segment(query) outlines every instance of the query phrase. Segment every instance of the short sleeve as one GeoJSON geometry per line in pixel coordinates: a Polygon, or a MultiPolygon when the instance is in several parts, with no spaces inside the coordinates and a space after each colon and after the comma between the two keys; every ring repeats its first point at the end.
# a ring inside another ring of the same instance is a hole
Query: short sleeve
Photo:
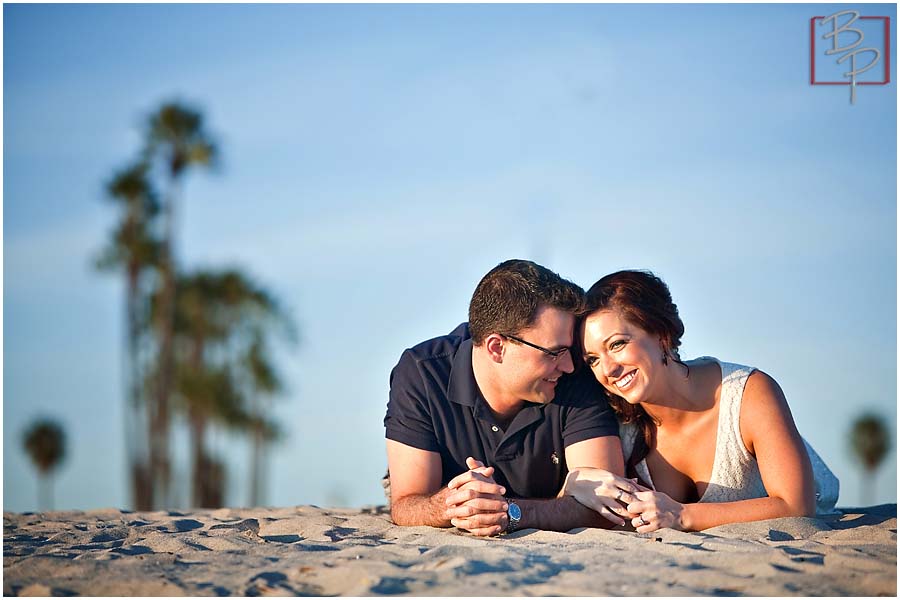
{"type": "Polygon", "coordinates": [[[589,370],[581,369],[560,382],[560,389],[558,393],[558,401],[563,411],[563,442],[566,447],[579,442],[598,437],[619,436],[618,421],[609,405],[606,393],[589,370]]]}
{"type": "Polygon", "coordinates": [[[426,387],[417,361],[408,349],[403,354],[391,373],[389,399],[384,423],[386,431],[386,438],[423,450],[436,452],[440,451],[431,416],[426,387]]]}

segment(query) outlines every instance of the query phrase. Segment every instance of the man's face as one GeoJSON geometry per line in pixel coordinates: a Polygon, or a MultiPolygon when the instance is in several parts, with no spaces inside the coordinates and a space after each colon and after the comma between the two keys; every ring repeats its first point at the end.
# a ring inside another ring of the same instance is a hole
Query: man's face
{"type": "MultiPolygon", "coordinates": [[[[540,350],[509,338],[505,338],[504,347],[504,386],[508,394],[518,399],[536,403],[545,404],[553,401],[558,380],[563,374],[572,372],[574,368],[570,351],[563,352],[556,358],[540,350]]],[[[573,343],[574,316],[570,313],[551,307],[543,306],[539,310],[534,324],[516,335],[520,339],[554,352],[570,348],[573,343]]]]}

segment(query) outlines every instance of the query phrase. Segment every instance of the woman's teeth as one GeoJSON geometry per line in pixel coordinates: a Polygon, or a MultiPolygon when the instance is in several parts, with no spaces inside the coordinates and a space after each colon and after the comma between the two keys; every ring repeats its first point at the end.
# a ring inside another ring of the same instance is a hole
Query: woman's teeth
{"type": "Polygon", "coordinates": [[[616,381],[614,384],[617,388],[622,389],[626,387],[631,383],[635,376],[636,372],[632,370],[632,372],[616,381]]]}

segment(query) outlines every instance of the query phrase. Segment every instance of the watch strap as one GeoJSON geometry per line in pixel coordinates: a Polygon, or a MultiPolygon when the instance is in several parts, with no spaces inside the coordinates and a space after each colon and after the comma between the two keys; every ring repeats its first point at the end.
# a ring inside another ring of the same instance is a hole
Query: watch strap
{"type": "Polygon", "coordinates": [[[517,529],[521,520],[522,514],[520,506],[512,500],[507,500],[508,506],[507,513],[508,521],[505,533],[511,533],[517,529]]]}

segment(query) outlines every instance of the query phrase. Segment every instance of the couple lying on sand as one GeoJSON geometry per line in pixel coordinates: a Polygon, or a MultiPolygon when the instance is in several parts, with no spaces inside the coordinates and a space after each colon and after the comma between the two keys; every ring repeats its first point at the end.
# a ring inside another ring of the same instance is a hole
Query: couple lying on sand
{"type": "Polygon", "coordinates": [[[391,374],[390,396],[385,419],[391,516],[396,525],[454,526],[483,537],[525,528],[566,531],[576,527],[631,527],[642,533],[662,528],[700,530],[727,523],[831,512],[837,499],[838,481],[798,433],[780,386],[762,371],[705,357],[683,362],[678,351],[684,328],[666,284],[649,272],[623,271],[604,276],[585,293],[580,287],[532,261],[510,260],[495,267],[479,283],[470,301],[469,320],[448,335],[429,340],[405,351],[391,374]]]}

